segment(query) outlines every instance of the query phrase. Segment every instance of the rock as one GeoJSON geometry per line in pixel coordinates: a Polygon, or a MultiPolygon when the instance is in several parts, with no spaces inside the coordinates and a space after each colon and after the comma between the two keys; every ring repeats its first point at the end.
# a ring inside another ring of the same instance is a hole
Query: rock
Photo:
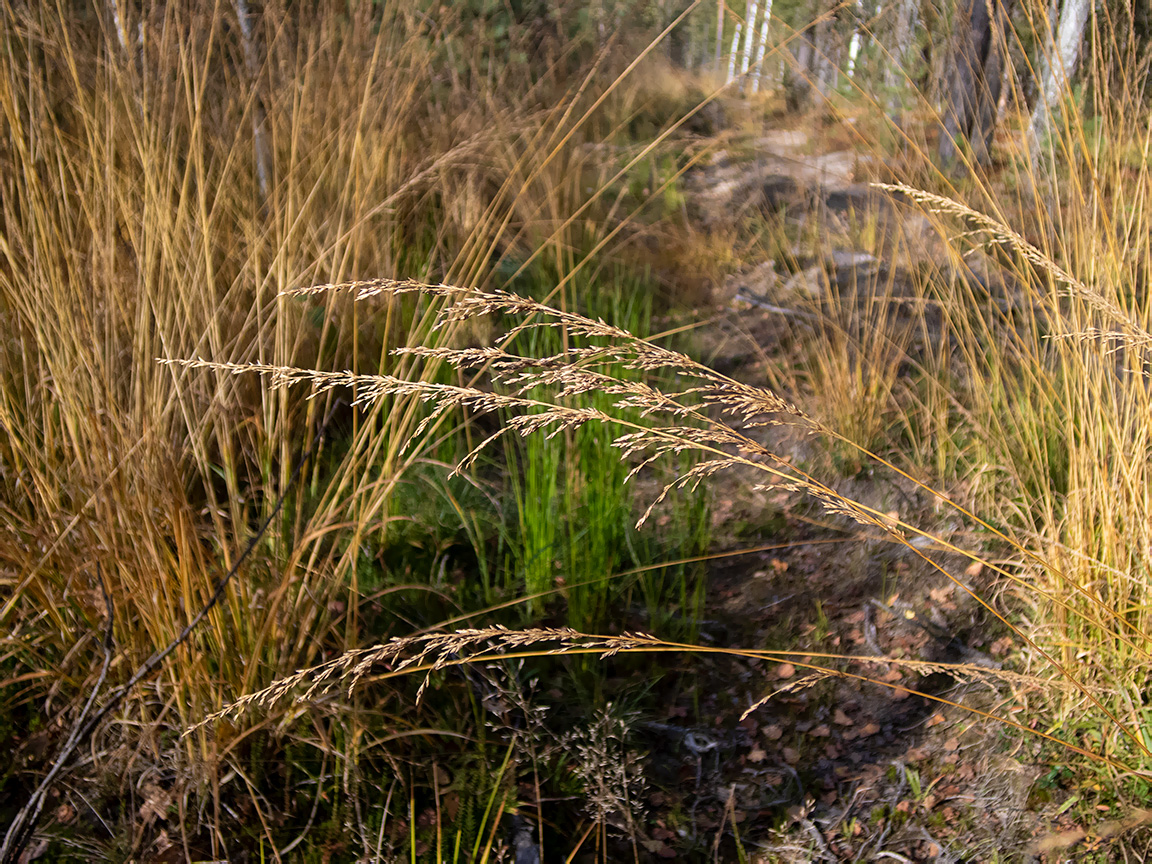
{"type": "Polygon", "coordinates": [[[887,201],[878,191],[865,184],[852,183],[841,187],[830,188],[827,192],[824,199],[826,207],[832,211],[846,214],[852,212],[859,214],[876,211],[887,206],[887,201]]]}
{"type": "Polygon", "coordinates": [[[822,265],[816,264],[802,270],[792,275],[785,283],[783,287],[783,292],[786,297],[817,298],[821,297],[826,293],[827,285],[827,276],[822,265]]]}
{"type": "Polygon", "coordinates": [[[764,177],[761,187],[761,192],[764,207],[769,210],[779,210],[799,202],[804,196],[804,189],[793,176],[782,174],[771,174],[764,177]]]}

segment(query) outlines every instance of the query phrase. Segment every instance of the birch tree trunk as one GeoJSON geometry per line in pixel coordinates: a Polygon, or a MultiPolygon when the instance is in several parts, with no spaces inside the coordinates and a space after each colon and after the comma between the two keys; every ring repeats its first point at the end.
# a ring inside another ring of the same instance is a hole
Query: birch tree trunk
{"type": "Polygon", "coordinates": [[[862,1],[857,0],[855,12],[857,17],[853,29],[848,48],[848,58],[845,72],[849,79],[854,78],[857,59],[862,46],[865,11],[862,1]]]}
{"type": "Polygon", "coordinates": [[[772,0],[765,0],[762,23],[758,43],[753,77],[751,83],[751,94],[757,94],[763,71],[763,65],[768,37],[772,5],[772,0]]]}
{"type": "Polygon", "coordinates": [[[730,84],[735,76],[735,65],[740,43],[740,38],[742,34],[742,20],[737,19],[729,56],[728,72],[726,80],[730,84]]]}
{"type": "Polygon", "coordinates": [[[1050,39],[1045,55],[1043,83],[1029,126],[1029,143],[1034,161],[1038,154],[1041,143],[1052,127],[1055,112],[1065,92],[1069,80],[1075,74],[1085,27],[1092,7],[1092,0],[1064,0],[1057,31],[1056,44],[1052,45],[1050,39]]]}
{"type": "Polygon", "coordinates": [[[741,62],[740,77],[744,80],[750,68],[754,40],[755,41],[758,6],[758,0],[749,0],[746,10],[747,15],[745,39],[741,62]]]}
{"type": "Polygon", "coordinates": [[[122,51],[127,55],[130,53],[128,47],[126,32],[127,23],[123,20],[121,13],[121,9],[119,0],[109,0],[113,23],[117,38],[122,51]]]}

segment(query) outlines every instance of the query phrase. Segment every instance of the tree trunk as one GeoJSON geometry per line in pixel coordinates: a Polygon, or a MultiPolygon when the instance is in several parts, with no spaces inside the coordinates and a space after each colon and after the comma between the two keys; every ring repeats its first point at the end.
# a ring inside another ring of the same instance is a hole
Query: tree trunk
{"type": "Polygon", "coordinates": [[[753,77],[751,84],[751,93],[755,94],[758,90],[763,72],[763,63],[766,50],[772,6],[772,0],[766,0],[764,8],[762,24],[759,37],[753,77]]]}
{"type": "Polygon", "coordinates": [[[812,56],[812,77],[818,93],[826,99],[830,92],[835,89],[838,83],[840,54],[842,45],[839,41],[834,14],[824,12],[825,3],[821,2],[817,6],[818,20],[814,29],[814,48],[812,56]]]}
{"type": "Polygon", "coordinates": [[[1003,74],[1005,40],[1004,36],[1010,0],[962,0],[957,9],[953,50],[951,54],[952,74],[943,114],[943,124],[939,144],[939,157],[946,166],[955,160],[959,140],[968,140],[976,164],[988,164],[1003,74]]]}
{"type": "Polygon", "coordinates": [[[261,65],[260,50],[252,20],[254,16],[248,6],[247,0],[233,0],[234,10],[237,16],[241,34],[244,59],[253,93],[252,100],[252,118],[257,179],[262,203],[266,203],[268,199],[271,175],[271,154],[266,132],[265,111],[258,90],[259,71],[261,65]]]}
{"type": "Polygon", "coordinates": [[[756,28],[758,8],[758,0],[749,0],[746,8],[747,18],[745,30],[745,39],[741,62],[740,76],[743,84],[750,67],[754,43],[756,38],[756,28]]]}
{"type": "MultiPolygon", "coordinates": [[[[847,64],[845,72],[849,79],[855,78],[856,66],[860,51],[863,46],[867,26],[866,17],[867,13],[862,0],[857,0],[855,11],[856,16],[851,37],[849,42],[847,64]]],[[[878,4],[873,18],[878,17],[879,11],[879,4],[878,4]]]]}
{"type": "Polygon", "coordinates": [[[741,36],[743,31],[743,20],[738,18],[736,25],[729,55],[728,71],[726,80],[729,84],[735,79],[736,60],[739,50],[741,36]]]}
{"type": "Polygon", "coordinates": [[[1076,70],[1085,27],[1092,7],[1091,0],[1064,0],[1060,18],[1055,47],[1049,43],[1044,62],[1045,70],[1042,87],[1029,125],[1029,144],[1034,160],[1039,151],[1040,144],[1050,130],[1054,119],[1053,114],[1065,92],[1066,86],[1076,70]]]}
{"type": "Polygon", "coordinates": [[[892,46],[889,59],[884,65],[884,81],[888,96],[889,115],[895,119],[902,106],[901,92],[909,85],[909,77],[908,65],[911,61],[918,10],[915,0],[896,0],[896,15],[893,27],[892,46]]]}
{"type": "Polygon", "coordinates": [[[813,48],[811,31],[805,28],[796,39],[799,44],[791,58],[787,58],[783,75],[785,99],[788,110],[795,112],[807,107],[810,101],[812,85],[809,69],[812,63],[813,48]]]}

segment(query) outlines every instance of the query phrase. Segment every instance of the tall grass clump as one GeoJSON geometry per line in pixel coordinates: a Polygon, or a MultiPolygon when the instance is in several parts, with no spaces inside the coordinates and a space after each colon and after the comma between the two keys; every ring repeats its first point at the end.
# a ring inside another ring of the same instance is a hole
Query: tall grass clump
{"type": "MultiPolygon", "coordinates": [[[[178,649],[129,709],[153,740],[288,672],[361,645],[371,634],[364,608],[383,594],[364,581],[405,514],[394,510],[396,488],[418,465],[454,452],[463,430],[427,421],[417,393],[366,399],[354,388],[299,489],[287,483],[335,399],[259,389],[252,379],[156,364],[156,358],[198,356],[217,366],[326,366],[446,385],[457,374],[438,359],[395,350],[430,350],[478,338],[464,319],[434,330],[441,298],[397,296],[366,313],[333,291],[309,307],[285,299],[287,288],[392,273],[486,285],[503,253],[522,247],[567,249],[567,231],[603,175],[586,147],[587,123],[620,79],[595,88],[589,65],[540,33],[472,31],[475,21],[446,13],[434,21],[405,2],[324,9],[306,20],[268,5],[253,34],[228,14],[179,3],[124,11],[116,26],[93,7],[39,5],[6,8],[0,22],[0,104],[7,132],[0,141],[0,328],[0,440],[3,708],[12,745],[62,710],[95,679],[106,586],[114,609],[115,678],[170,643],[209,598],[255,528],[287,495],[287,505],[201,629],[178,649]]],[[[219,781],[262,783],[241,764],[260,738],[239,727],[184,738],[173,768],[180,797],[206,778],[217,805],[211,847],[223,855],[219,781]]],[[[317,734],[353,765],[360,739],[357,705],[341,704],[334,715],[315,718],[317,734]]],[[[135,765],[123,738],[109,734],[107,758],[135,765]]]]}
{"type": "MultiPolygon", "coordinates": [[[[665,543],[633,528],[637,498],[612,442],[623,429],[596,424],[557,435],[503,440],[507,473],[515,501],[521,542],[518,565],[531,614],[542,612],[544,598],[561,594],[564,601],[564,621],[578,630],[600,629],[620,599],[641,601],[645,616],[691,630],[697,617],[700,584],[682,564],[650,569],[652,562],[702,554],[708,541],[705,496],[693,495],[685,506],[671,507],[662,524],[671,540],[665,543]],[[618,576],[622,571],[643,575],[618,576]]],[[[579,307],[585,316],[608,321],[629,332],[648,333],[652,326],[652,287],[620,267],[606,269],[600,285],[580,277],[569,286],[570,307],[579,307]]],[[[510,347],[527,357],[551,358],[588,346],[564,324],[556,328],[528,329],[518,335],[510,347]]],[[[604,411],[612,401],[608,395],[592,391],[581,397],[581,406],[604,411]]],[[[604,374],[624,380],[637,378],[636,374],[624,368],[607,367],[604,374]]],[[[531,293],[544,297],[549,292],[542,286],[531,293]]]]}
{"type": "MultiPolygon", "coordinates": [[[[1148,565],[1152,542],[1149,497],[1149,328],[1152,318],[1146,271],[1152,214],[1148,211],[1150,110],[1144,89],[1149,64],[1120,20],[1102,16],[1091,21],[1081,87],[1064,93],[1047,135],[1035,142],[1024,140],[1001,174],[982,175],[969,206],[954,190],[941,195],[903,191],[939,217],[956,277],[934,291],[953,350],[947,364],[961,382],[954,392],[953,434],[967,442],[962,453],[981,512],[1016,538],[1017,596],[1032,637],[1101,694],[1101,701],[1137,735],[1127,737],[1072,691],[1050,703],[1053,729],[1147,768],[1150,607],[1152,592],[1148,565]]],[[[1025,651],[1035,669],[1044,664],[1031,649],[1025,651]]]]}
{"type": "MultiPolygon", "coordinates": [[[[1076,676],[1087,688],[1054,688],[1044,708],[1051,730],[1147,769],[1150,600],[1149,393],[1148,333],[1152,311],[1148,288],[1150,166],[1149,60],[1133,10],[1101,9],[1089,19],[1076,85],[1065,87],[1044,134],[1032,137],[1026,79],[1052,63],[1050,6],[1018,4],[1004,36],[1010,64],[1002,120],[986,163],[962,140],[948,165],[935,156],[943,120],[930,92],[913,90],[896,123],[880,90],[854,78],[825,107],[861,121],[847,128],[863,179],[878,181],[889,198],[870,213],[887,227],[868,239],[833,221],[816,242],[820,254],[836,248],[870,252],[887,267],[900,269],[906,284],[888,299],[883,280],[857,298],[832,289],[803,308],[820,319],[793,328],[811,366],[774,375],[788,391],[814,400],[812,412],[842,435],[943,488],[985,522],[978,537],[987,555],[1004,561],[1005,602],[1028,640],[1020,648],[1031,669],[1076,676]],[[879,313],[878,302],[904,304],[904,314],[879,313]]],[[[830,450],[847,472],[857,468],[837,444],[830,450]]]]}

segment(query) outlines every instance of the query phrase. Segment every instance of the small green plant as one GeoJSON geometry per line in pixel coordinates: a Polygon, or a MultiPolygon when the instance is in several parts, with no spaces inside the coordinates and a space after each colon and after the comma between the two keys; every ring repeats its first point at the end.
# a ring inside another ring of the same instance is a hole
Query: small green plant
{"type": "MultiPolygon", "coordinates": [[[[691,629],[699,590],[687,566],[656,567],[661,560],[690,558],[703,552],[707,542],[707,503],[703,490],[668,508],[662,543],[634,529],[636,496],[613,442],[623,430],[618,424],[591,424],[557,434],[504,439],[505,463],[517,510],[519,561],[529,616],[539,616],[547,598],[561,596],[565,603],[564,617],[573,628],[585,630],[602,628],[609,610],[638,586],[649,620],[691,629]]],[[[579,278],[567,287],[589,317],[608,321],[630,332],[645,333],[650,329],[652,295],[647,284],[612,268],[600,286],[579,278]]],[[[588,342],[563,324],[557,328],[533,329],[520,333],[516,340],[523,356],[546,358],[586,349],[588,342]]],[[[612,409],[612,397],[590,390],[572,404],[604,413],[612,409]]],[[[638,372],[607,366],[602,372],[619,380],[642,380],[638,372]]],[[[556,393],[560,384],[540,390],[556,393]]],[[[532,293],[546,294],[543,286],[532,293]]],[[[521,275],[520,284],[532,281],[521,275]]]]}

